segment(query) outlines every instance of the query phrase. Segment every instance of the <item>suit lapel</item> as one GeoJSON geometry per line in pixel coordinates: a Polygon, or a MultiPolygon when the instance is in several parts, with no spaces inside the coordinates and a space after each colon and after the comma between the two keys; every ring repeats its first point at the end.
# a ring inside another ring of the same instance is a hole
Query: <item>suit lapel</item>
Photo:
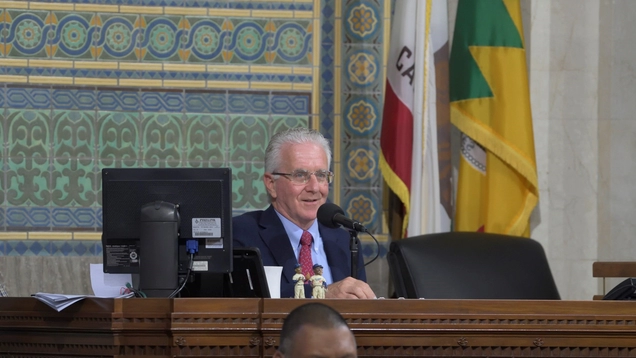
{"type": "Polygon", "coordinates": [[[259,224],[261,227],[261,237],[267,247],[272,255],[277,265],[283,267],[283,275],[288,282],[292,282],[292,276],[295,274],[294,269],[297,262],[287,234],[283,225],[271,204],[262,214],[259,224]]]}
{"type": "Polygon", "coordinates": [[[319,228],[323,242],[325,252],[328,259],[328,263],[330,267],[332,276],[334,282],[340,281],[350,275],[350,256],[347,249],[349,244],[344,237],[341,228],[333,229],[319,224],[319,228]]]}

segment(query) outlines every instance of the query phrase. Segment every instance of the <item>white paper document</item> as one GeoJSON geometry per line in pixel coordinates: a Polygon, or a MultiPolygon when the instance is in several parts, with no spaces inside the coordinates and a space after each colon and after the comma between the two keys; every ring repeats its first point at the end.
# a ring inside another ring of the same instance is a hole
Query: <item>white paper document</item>
{"type": "Polygon", "coordinates": [[[91,264],[90,268],[91,286],[95,295],[67,295],[63,294],[38,292],[32,296],[59,312],[77,302],[82,300],[87,297],[110,298],[126,298],[133,297],[134,293],[125,290],[127,284],[132,282],[132,278],[130,274],[107,274],[103,273],[103,264],[91,264]]]}
{"type": "Polygon", "coordinates": [[[132,284],[132,274],[108,274],[103,272],[103,264],[91,264],[90,268],[91,286],[96,297],[117,297],[123,294],[122,288],[126,288],[126,284],[128,283],[132,284]]]}

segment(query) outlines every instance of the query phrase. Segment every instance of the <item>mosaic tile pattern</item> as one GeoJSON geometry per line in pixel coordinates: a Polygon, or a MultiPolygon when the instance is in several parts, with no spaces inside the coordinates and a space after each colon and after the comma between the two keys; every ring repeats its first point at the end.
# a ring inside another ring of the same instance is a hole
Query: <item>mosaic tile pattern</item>
{"type": "Polygon", "coordinates": [[[155,90],[110,90],[105,88],[35,87],[5,86],[6,104],[2,124],[5,133],[2,157],[5,163],[4,177],[7,184],[1,190],[7,201],[2,205],[5,230],[77,228],[99,230],[101,226],[101,168],[109,167],[232,167],[235,187],[234,197],[238,211],[267,206],[265,191],[259,181],[266,142],[272,134],[285,128],[309,125],[310,94],[244,93],[227,91],[155,90]]]}
{"type": "MultiPolygon", "coordinates": [[[[386,234],[382,230],[382,182],[378,168],[379,142],[384,71],[384,23],[388,15],[385,0],[264,1],[164,0],[54,0],[5,3],[0,7],[0,135],[4,144],[0,149],[0,229],[10,236],[0,239],[0,255],[101,255],[101,246],[97,238],[60,240],[20,239],[20,232],[99,232],[101,228],[101,167],[232,167],[233,195],[235,214],[267,206],[266,192],[260,181],[264,148],[272,134],[287,127],[306,126],[318,129],[333,142],[335,153],[334,169],[339,175],[331,190],[331,198],[351,216],[376,232],[381,238],[380,256],[386,255],[386,234]]],[[[375,255],[377,248],[364,237],[362,252],[367,257],[375,255]]]]}
{"type": "Polygon", "coordinates": [[[356,218],[373,232],[382,232],[382,181],[378,166],[379,162],[380,144],[379,138],[383,105],[384,66],[382,62],[384,50],[383,41],[384,1],[357,1],[349,0],[342,3],[342,66],[341,98],[339,111],[342,119],[341,158],[344,167],[341,185],[341,205],[348,216],[356,218]]]}
{"type": "Polygon", "coordinates": [[[295,0],[294,2],[286,1],[279,2],[275,1],[259,0],[234,0],[230,1],[208,0],[45,0],[39,2],[53,2],[71,4],[89,4],[112,5],[147,6],[161,6],[176,7],[199,8],[230,9],[245,9],[268,10],[309,10],[313,9],[313,0],[295,0]]]}
{"type": "MultiPolygon", "coordinates": [[[[313,23],[310,19],[278,18],[222,17],[207,13],[203,16],[171,15],[130,14],[83,11],[76,12],[60,11],[42,11],[27,9],[5,9],[2,13],[4,34],[0,54],[10,58],[34,58],[64,60],[138,61],[143,62],[228,64],[233,63],[303,65],[309,64],[312,50],[313,23]]],[[[56,75],[68,75],[68,71],[57,71],[56,75]]]]}
{"type": "Polygon", "coordinates": [[[80,240],[51,241],[43,240],[4,240],[0,242],[0,256],[102,256],[102,247],[100,241],[80,240]]]}

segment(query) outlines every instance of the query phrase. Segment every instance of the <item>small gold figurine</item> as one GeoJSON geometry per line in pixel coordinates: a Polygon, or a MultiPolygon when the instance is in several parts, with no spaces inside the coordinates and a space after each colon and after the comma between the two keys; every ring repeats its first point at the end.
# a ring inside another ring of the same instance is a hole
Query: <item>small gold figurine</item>
{"type": "Polygon", "coordinates": [[[323,270],[323,266],[316,263],[313,267],[314,275],[309,278],[310,283],[312,287],[312,298],[320,299],[324,299],[327,288],[326,285],[326,280],[322,277],[323,270]]]}
{"type": "Polygon", "coordinates": [[[302,274],[302,268],[300,264],[295,265],[295,273],[292,278],[292,279],[295,283],[294,290],[294,298],[305,298],[305,295],[304,282],[306,279],[305,275],[302,274]]]}

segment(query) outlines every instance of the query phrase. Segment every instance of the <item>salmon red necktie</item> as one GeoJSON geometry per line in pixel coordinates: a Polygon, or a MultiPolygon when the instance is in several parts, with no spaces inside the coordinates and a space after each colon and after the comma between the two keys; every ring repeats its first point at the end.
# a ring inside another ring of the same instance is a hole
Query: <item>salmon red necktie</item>
{"type": "Polygon", "coordinates": [[[300,241],[301,245],[299,256],[299,263],[302,268],[302,272],[307,281],[313,274],[313,264],[311,255],[311,251],[312,235],[307,231],[303,231],[300,241]]]}

